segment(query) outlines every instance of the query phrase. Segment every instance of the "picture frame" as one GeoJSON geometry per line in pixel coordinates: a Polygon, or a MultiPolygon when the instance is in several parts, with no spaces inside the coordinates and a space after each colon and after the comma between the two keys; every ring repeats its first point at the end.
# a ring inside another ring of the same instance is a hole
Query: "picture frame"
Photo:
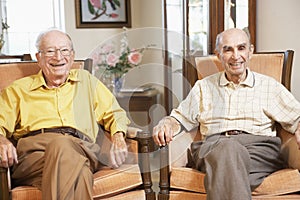
{"type": "Polygon", "coordinates": [[[75,0],[76,28],[119,28],[126,27],[131,28],[131,9],[130,0],[75,0]]]}

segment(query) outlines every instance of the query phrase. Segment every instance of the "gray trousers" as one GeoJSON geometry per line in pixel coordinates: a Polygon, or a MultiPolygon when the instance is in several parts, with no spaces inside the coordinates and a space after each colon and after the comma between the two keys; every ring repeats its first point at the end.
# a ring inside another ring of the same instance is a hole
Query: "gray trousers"
{"type": "Polygon", "coordinates": [[[279,137],[256,136],[249,134],[244,134],[229,136],[225,136],[217,134],[208,137],[202,142],[196,142],[192,144],[191,149],[194,166],[193,167],[207,174],[204,181],[208,200],[247,200],[251,199],[251,191],[261,184],[264,178],[274,172],[284,167],[284,162],[280,155],[280,150],[281,142],[279,137]]]}

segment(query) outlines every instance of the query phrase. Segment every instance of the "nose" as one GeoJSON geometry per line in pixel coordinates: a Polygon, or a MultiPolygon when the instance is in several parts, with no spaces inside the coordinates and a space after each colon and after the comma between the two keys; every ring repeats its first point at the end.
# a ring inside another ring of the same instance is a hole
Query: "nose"
{"type": "Polygon", "coordinates": [[[238,50],[236,49],[234,49],[232,56],[232,58],[237,59],[239,58],[240,54],[238,50]]]}
{"type": "Polygon", "coordinates": [[[61,59],[62,57],[61,50],[60,49],[56,49],[55,52],[55,53],[53,57],[58,58],[56,59],[61,59]]]}

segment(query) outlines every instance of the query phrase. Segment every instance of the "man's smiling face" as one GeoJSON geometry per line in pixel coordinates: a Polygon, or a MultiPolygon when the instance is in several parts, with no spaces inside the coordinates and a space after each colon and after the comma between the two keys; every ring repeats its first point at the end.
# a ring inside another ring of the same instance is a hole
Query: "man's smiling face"
{"type": "Polygon", "coordinates": [[[72,43],[67,35],[59,31],[54,30],[45,34],[41,39],[39,50],[40,52],[36,54],[39,66],[40,66],[43,72],[47,85],[51,87],[52,86],[56,87],[61,84],[65,82],[69,74],[69,72],[73,64],[74,58],[74,52],[72,48],[72,43]]]}
{"type": "Polygon", "coordinates": [[[240,82],[246,78],[246,70],[249,64],[251,57],[253,53],[253,46],[251,45],[248,37],[244,31],[237,29],[230,29],[223,32],[220,39],[218,47],[219,51],[217,55],[221,61],[225,69],[228,80],[235,82],[240,82]]]}

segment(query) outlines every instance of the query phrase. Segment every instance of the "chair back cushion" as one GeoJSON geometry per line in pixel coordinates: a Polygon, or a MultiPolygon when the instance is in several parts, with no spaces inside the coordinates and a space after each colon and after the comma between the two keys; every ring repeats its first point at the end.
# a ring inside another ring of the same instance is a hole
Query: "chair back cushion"
{"type": "MultiPolygon", "coordinates": [[[[282,75],[284,63],[284,53],[259,53],[257,54],[253,54],[252,58],[250,60],[250,69],[253,71],[270,76],[274,78],[281,83],[282,79],[282,75]]],[[[210,55],[212,56],[202,57],[195,57],[195,61],[197,70],[198,79],[201,79],[209,75],[211,75],[217,72],[221,71],[225,70],[224,69],[219,59],[214,55],[210,55]]]]}
{"type": "MultiPolygon", "coordinates": [[[[14,81],[21,78],[38,73],[40,69],[40,68],[37,63],[38,62],[33,61],[31,62],[20,62],[6,63],[0,64],[0,91],[4,88],[11,84],[14,81]]],[[[79,68],[83,69],[84,67],[84,61],[75,61],[72,67],[73,69],[79,68]]]]}

